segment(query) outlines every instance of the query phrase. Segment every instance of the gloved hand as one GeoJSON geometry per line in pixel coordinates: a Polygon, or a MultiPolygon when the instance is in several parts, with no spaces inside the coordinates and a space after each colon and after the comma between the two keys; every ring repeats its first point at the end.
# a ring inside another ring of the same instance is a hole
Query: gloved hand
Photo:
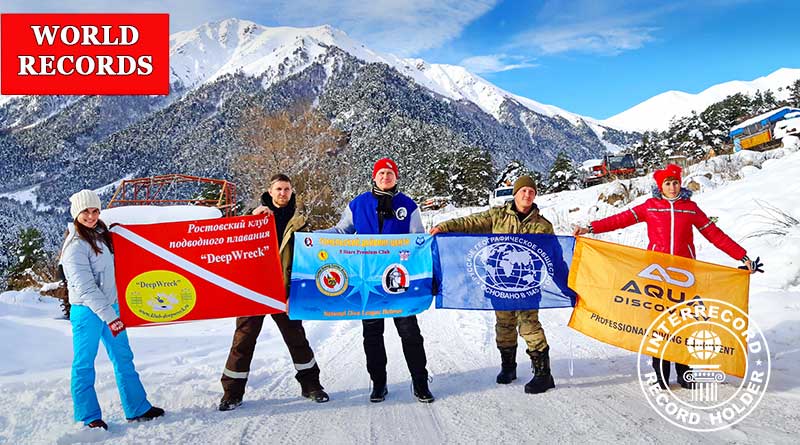
{"type": "Polygon", "coordinates": [[[763,267],[763,263],[760,261],[760,257],[758,257],[754,260],[750,260],[746,255],[742,260],[745,264],[743,266],[739,266],[738,269],[748,270],[752,273],[759,272],[764,273],[763,267]]]}
{"type": "Polygon", "coordinates": [[[120,333],[126,329],[126,327],[120,318],[118,318],[108,324],[113,336],[115,337],[120,333]]]}

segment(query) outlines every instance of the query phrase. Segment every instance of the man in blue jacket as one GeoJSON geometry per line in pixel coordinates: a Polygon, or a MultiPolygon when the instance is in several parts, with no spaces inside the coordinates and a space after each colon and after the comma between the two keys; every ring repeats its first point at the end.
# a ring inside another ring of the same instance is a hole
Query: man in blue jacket
{"type": "MultiPolygon", "coordinates": [[[[418,207],[414,201],[397,189],[398,169],[396,163],[388,158],[382,158],[374,164],[372,177],[373,183],[371,191],[363,193],[352,200],[345,209],[337,225],[321,232],[348,234],[393,234],[424,233],[424,228],[418,207]]],[[[404,354],[412,379],[414,395],[420,402],[427,403],[433,402],[434,398],[428,387],[428,374],[426,368],[426,356],[423,342],[416,316],[396,317],[394,322],[400,337],[404,354]]],[[[370,402],[383,402],[388,392],[386,385],[387,379],[386,367],[387,359],[383,336],[384,328],[384,318],[362,320],[367,369],[373,384],[373,389],[370,396],[370,402]]]]}

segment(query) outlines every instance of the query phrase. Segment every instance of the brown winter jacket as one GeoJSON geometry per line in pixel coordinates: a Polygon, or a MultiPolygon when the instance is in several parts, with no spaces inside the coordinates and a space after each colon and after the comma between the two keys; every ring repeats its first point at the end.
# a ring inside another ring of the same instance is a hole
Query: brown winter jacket
{"type": "MultiPolygon", "coordinates": [[[[307,220],[305,212],[305,205],[296,201],[296,195],[293,194],[290,201],[289,206],[294,207],[294,214],[286,224],[279,249],[279,254],[281,262],[284,280],[288,296],[289,292],[292,268],[294,244],[294,233],[300,231],[304,231],[307,227],[307,220]]],[[[263,193],[261,197],[260,203],[268,207],[273,211],[276,211],[276,207],[272,203],[271,199],[267,193],[263,193]]]]}
{"type": "Polygon", "coordinates": [[[305,229],[307,224],[305,214],[298,208],[295,212],[294,216],[290,219],[284,231],[282,242],[279,247],[279,251],[284,278],[284,282],[287,290],[287,297],[289,289],[291,277],[294,245],[294,233],[305,229]]]}
{"type": "Polygon", "coordinates": [[[548,220],[539,214],[538,207],[534,204],[532,210],[521,222],[514,208],[514,202],[510,201],[502,207],[492,208],[483,212],[446,221],[437,225],[441,232],[484,233],[504,234],[508,233],[519,234],[554,234],[553,226],[548,220]]]}

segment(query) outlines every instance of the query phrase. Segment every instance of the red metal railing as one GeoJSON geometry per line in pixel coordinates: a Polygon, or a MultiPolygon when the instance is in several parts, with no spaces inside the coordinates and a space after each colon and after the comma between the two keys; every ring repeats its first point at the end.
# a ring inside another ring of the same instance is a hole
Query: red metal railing
{"type": "Polygon", "coordinates": [[[108,208],[131,205],[196,205],[218,207],[226,216],[233,216],[234,208],[236,204],[236,189],[234,184],[225,180],[178,174],[170,174],[143,178],[125,179],[117,188],[108,205],[108,208]],[[197,185],[197,197],[171,196],[177,194],[186,193],[187,189],[181,185],[189,185],[193,183],[197,185]],[[200,196],[205,185],[219,186],[218,193],[214,189],[212,196],[200,196]]]}

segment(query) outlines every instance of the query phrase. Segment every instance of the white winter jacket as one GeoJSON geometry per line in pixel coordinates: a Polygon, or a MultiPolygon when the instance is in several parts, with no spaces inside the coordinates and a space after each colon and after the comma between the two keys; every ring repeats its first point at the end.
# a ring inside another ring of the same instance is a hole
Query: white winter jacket
{"type": "Polygon", "coordinates": [[[70,223],[70,230],[62,249],[61,262],[68,285],[69,299],[70,304],[87,306],[107,324],[120,317],[112,305],[117,303],[117,293],[115,279],[114,256],[103,242],[97,243],[101,250],[101,254],[96,254],[88,242],[79,236],[76,232],[74,226],[70,223]]]}

